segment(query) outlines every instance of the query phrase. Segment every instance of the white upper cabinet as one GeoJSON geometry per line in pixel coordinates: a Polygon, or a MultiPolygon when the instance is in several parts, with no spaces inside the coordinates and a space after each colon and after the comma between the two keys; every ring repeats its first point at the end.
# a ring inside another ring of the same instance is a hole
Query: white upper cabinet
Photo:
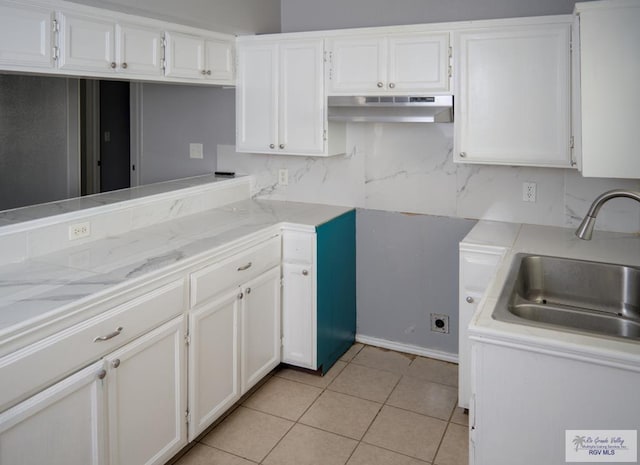
{"type": "Polygon", "coordinates": [[[166,35],[166,59],[167,63],[166,76],[190,79],[220,81],[232,84],[234,75],[233,70],[233,41],[205,37],[169,31],[166,35]]]}
{"type": "Polygon", "coordinates": [[[571,18],[553,23],[538,23],[492,27],[456,32],[454,41],[456,87],[455,112],[456,116],[454,162],[558,167],[571,167],[571,58],[570,54],[571,18]]]}
{"type": "Polygon", "coordinates": [[[91,71],[105,72],[110,69],[116,70],[115,53],[115,22],[109,19],[104,19],[99,17],[65,12],[57,14],[60,25],[60,47],[59,68],[68,70],[91,71]]]}
{"type": "Polygon", "coordinates": [[[54,63],[52,38],[54,13],[52,9],[23,2],[15,2],[3,0],[0,3],[0,66],[10,69],[23,67],[52,68],[54,63]]]}
{"type": "Polygon", "coordinates": [[[162,33],[156,28],[124,23],[119,23],[116,28],[116,61],[118,68],[131,74],[142,75],[152,75],[159,76],[163,75],[162,60],[162,33]]]}
{"type": "Polygon", "coordinates": [[[68,70],[103,73],[120,73],[134,75],[151,75],[162,76],[162,31],[156,28],[138,24],[119,22],[98,16],[63,12],[58,15],[60,26],[60,47],[59,68],[68,70]]]}
{"type": "Polygon", "coordinates": [[[241,152],[258,153],[272,153],[294,155],[328,155],[345,152],[327,144],[326,138],[326,107],[323,77],[323,43],[321,39],[277,41],[266,41],[254,39],[238,43],[238,75],[236,97],[237,121],[237,150],[241,152]]]}
{"type": "Polygon", "coordinates": [[[640,112],[640,86],[637,81],[640,74],[640,1],[633,0],[614,2],[581,2],[576,5],[580,23],[581,111],[582,175],[590,177],[627,178],[640,178],[640,154],[638,148],[640,144],[640,112]]]}
{"type": "Polygon", "coordinates": [[[329,94],[357,94],[361,95],[387,93],[436,93],[449,91],[449,32],[432,32],[430,33],[394,34],[386,36],[345,37],[330,39],[328,45],[330,67],[328,75],[329,94]]]}

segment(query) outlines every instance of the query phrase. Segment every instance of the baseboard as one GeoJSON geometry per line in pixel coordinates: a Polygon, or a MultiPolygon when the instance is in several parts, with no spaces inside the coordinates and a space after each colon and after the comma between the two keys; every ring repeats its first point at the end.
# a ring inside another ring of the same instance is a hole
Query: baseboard
{"type": "Polygon", "coordinates": [[[372,337],[360,334],[356,334],[356,341],[364,344],[411,354],[445,361],[449,362],[458,363],[458,355],[446,352],[426,348],[409,344],[391,341],[372,337]]]}

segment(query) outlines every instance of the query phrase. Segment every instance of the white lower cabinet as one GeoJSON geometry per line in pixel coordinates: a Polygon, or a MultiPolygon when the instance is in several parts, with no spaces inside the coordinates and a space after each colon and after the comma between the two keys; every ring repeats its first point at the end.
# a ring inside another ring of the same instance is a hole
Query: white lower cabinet
{"type": "Polygon", "coordinates": [[[108,412],[110,464],[115,465],[138,464],[142,465],[163,464],[187,443],[185,412],[187,408],[186,399],[186,378],[184,317],[181,316],[148,333],[106,357],[107,369],[108,412]]]}
{"type": "Polygon", "coordinates": [[[105,464],[105,386],[102,380],[105,374],[104,361],[100,361],[80,371],[12,408],[0,414],[0,464],[41,465],[98,465],[105,464]]]}
{"type": "MultiPolygon", "coordinates": [[[[314,287],[315,279],[313,275],[313,264],[283,263],[283,294],[282,311],[283,315],[282,334],[283,338],[282,361],[289,364],[310,369],[316,369],[316,342],[315,333],[316,326],[315,291],[314,287]]],[[[308,234],[315,240],[315,234],[308,234]]]]}
{"type": "Polygon", "coordinates": [[[458,403],[460,407],[470,408],[470,391],[471,359],[468,327],[477,308],[506,251],[506,248],[461,244],[459,258],[459,361],[458,368],[459,372],[458,403]]]}
{"type": "Polygon", "coordinates": [[[278,266],[249,282],[242,288],[241,322],[241,384],[243,394],[280,363],[281,340],[280,335],[280,267],[278,266]]]}
{"type": "Polygon", "coordinates": [[[190,336],[189,355],[189,408],[191,419],[189,423],[189,440],[193,440],[240,398],[239,321],[240,300],[238,289],[233,289],[211,302],[191,311],[189,319],[190,336]]]}

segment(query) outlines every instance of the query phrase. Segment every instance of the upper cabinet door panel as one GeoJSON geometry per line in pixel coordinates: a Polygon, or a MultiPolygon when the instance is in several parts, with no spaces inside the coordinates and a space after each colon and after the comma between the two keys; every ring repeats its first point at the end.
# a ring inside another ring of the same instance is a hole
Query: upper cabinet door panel
{"type": "Polygon", "coordinates": [[[205,49],[207,69],[207,79],[219,81],[225,81],[233,85],[234,75],[234,49],[232,41],[214,40],[206,40],[205,49]]]}
{"type": "Polygon", "coordinates": [[[391,36],[388,41],[389,59],[388,78],[387,89],[406,92],[449,92],[449,33],[434,33],[432,34],[416,34],[404,36],[391,36]]]}
{"type": "Polygon", "coordinates": [[[140,75],[150,75],[161,76],[163,72],[161,60],[162,60],[162,31],[144,26],[124,23],[119,23],[117,27],[117,46],[118,56],[117,61],[118,69],[128,73],[140,75]]]}
{"type": "Polygon", "coordinates": [[[278,120],[278,46],[273,43],[259,44],[246,44],[238,49],[238,74],[236,94],[237,134],[236,141],[237,151],[261,153],[275,152],[278,145],[278,134],[277,130],[278,120]]]}
{"type": "Polygon", "coordinates": [[[205,61],[205,41],[200,37],[171,32],[166,34],[167,42],[166,57],[167,63],[166,76],[186,78],[198,78],[202,79],[206,76],[205,61]]]}
{"type": "Polygon", "coordinates": [[[323,40],[308,40],[280,44],[280,98],[279,147],[283,152],[306,153],[311,154],[324,152],[323,130],[324,126],[323,49],[323,40]]]}
{"type": "Polygon", "coordinates": [[[60,30],[61,35],[60,42],[61,53],[60,60],[60,68],[69,70],[105,72],[116,68],[115,55],[115,22],[97,17],[82,15],[77,15],[73,13],[60,13],[59,17],[61,25],[60,30]]]}
{"type": "Polygon", "coordinates": [[[580,24],[580,34],[582,158],[582,175],[591,177],[640,178],[640,155],[637,150],[640,145],[640,87],[637,80],[640,75],[640,3],[611,2],[608,7],[585,4],[579,4],[580,24]]]}
{"type": "Polygon", "coordinates": [[[353,38],[335,39],[330,41],[330,48],[331,70],[329,78],[329,93],[375,93],[385,89],[387,84],[386,79],[386,41],[382,38],[353,38]]]}
{"type": "Polygon", "coordinates": [[[457,86],[456,93],[456,161],[517,165],[571,167],[570,140],[571,136],[570,113],[571,94],[570,79],[570,24],[543,24],[517,27],[496,27],[459,33],[456,61],[457,86]]]}
{"type": "Polygon", "coordinates": [[[54,15],[52,10],[43,7],[23,5],[7,1],[0,1],[0,65],[39,67],[48,68],[53,67],[52,46],[52,27],[54,15]]]}

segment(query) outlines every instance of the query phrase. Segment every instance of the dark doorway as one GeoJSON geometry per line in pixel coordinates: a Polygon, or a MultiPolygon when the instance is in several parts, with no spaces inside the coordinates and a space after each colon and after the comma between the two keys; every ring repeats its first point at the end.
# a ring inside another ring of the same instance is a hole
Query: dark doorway
{"type": "Polygon", "coordinates": [[[110,81],[100,81],[100,193],[130,187],[130,82],[110,81]]]}

